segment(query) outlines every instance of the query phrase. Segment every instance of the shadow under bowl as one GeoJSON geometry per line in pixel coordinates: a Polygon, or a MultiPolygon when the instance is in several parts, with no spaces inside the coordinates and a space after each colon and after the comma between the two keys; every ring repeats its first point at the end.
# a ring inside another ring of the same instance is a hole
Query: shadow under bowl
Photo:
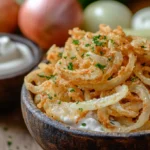
{"type": "Polygon", "coordinates": [[[31,65],[30,65],[24,69],[24,68],[20,70],[16,73],[14,73],[8,74],[4,76],[0,76],[0,112],[4,112],[9,111],[15,108],[15,106],[19,104],[20,100],[21,87],[23,83],[24,77],[27,73],[31,71],[34,67],[38,65],[38,64],[41,60],[42,56],[42,50],[35,44],[29,40],[20,36],[14,34],[0,33],[0,37],[7,36],[13,41],[17,42],[22,43],[28,46],[31,51],[33,57],[33,61],[31,65]]]}
{"type": "Polygon", "coordinates": [[[70,128],[66,125],[47,117],[47,116],[38,109],[34,103],[32,94],[25,88],[24,84],[22,88],[21,99],[21,104],[23,116],[24,120],[29,131],[32,136],[39,144],[44,150],[149,150],[150,148],[150,131],[146,131],[131,133],[111,133],[101,132],[101,133],[89,131],[78,130],[74,128],[70,128]]]}

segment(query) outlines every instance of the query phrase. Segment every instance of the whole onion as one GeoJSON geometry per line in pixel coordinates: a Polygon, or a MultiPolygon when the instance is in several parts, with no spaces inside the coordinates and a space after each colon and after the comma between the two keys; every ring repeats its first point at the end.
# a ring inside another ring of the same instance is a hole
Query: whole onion
{"type": "Polygon", "coordinates": [[[20,10],[19,17],[19,26],[23,34],[27,37],[32,40],[36,43],[40,45],[40,47],[44,48],[45,49],[49,48],[52,44],[56,44],[60,46],[62,46],[65,42],[68,37],[68,30],[80,25],[82,21],[83,16],[82,14],[82,10],[77,0],[30,0],[26,0],[22,6],[20,10]]]}
{"type": "Polygon", "coordinates": [[[16,28],[18,23],[17,19],[18,19],[19,6],[15,0],[0,0],[0,32],[13,32],[16,28]]]}

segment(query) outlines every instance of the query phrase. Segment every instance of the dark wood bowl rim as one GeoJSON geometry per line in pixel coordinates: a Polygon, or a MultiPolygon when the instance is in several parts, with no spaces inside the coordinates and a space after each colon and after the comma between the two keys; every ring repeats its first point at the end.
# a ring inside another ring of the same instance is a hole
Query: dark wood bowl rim
{"type": "Polygon", "coordinates": [[[22,43],[28,46],[31,51],[33,58],[34,61],[27,67],[20,70],[16,73],[17,72],[9,74],[0,76],[0,80],[5,79],[7,79],[19,76],[24,74],[28,72],[38,64],[42,57],[42,51],[36,44],[29,40],[21,36],[13,34],[5,33],[0,33],[0,37],[4,36],[8,36],[11,40],[21,43],[22,43]]]}
{"type": "Polygon", "coordinates": [[[29,111],[29,112],[33,114],[33,116],[37,118],[44,123],[54,127],[54,128],[64,131],[62,132],[67,132],[72,134],[81,136],[85,137],[98,138],[129,138],[127,137],[133,138],[137,138],[143,136],[150,136],[150,130],[143,131],[131,133],[119,133],[115,132],[113,133],[105,132],[101,132],[87,131],[81,130],[74,128],[71,127],[69,130],[68,125],[64,124],[50,118],[49,118],[37,108],[33,101],[31,93],[27,90],[24,84],[23,83],[21,95],[22,99],[22,103],[24,103],[26,107],[29,111]]]}

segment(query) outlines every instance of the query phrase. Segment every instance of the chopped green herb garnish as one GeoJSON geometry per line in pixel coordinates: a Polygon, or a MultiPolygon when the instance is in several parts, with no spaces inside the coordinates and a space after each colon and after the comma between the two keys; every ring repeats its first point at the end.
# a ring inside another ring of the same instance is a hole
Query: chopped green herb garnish
{"type": "Polygon", "coordinates": [[[72,60],[76,58],[76,56],[72,56],[71,58],[72,60]]]}
{"type": "Polygon", "coordinates": [[[54,75],[50,75],[50,79],[55,80],[56,80],[56,74],[54,75]]]}
{"type": "Polygon", "coordinates": [[[59,63],[60,64],[62,64],[61,60],[59,63]]]}
{"type": "Polygon", "coordinates": [[[133,77],[132,76],[130,80],[132,81],[130,82],[135,82],[137,79],[138,78],[134,76],[133,77]]]}
{"type": "Polygon", "coordinates": [[[79,101],[77,101],[76,104],[79,104],[79,101]]]}
{"type": "Polygon", "coordinates": [[[93,37],[93,41],[94,41],[98,40],[101,36],[102,35],[98,35],[93,37]]]}
{"type": "Polygon", "coordinates": [[[91,45],[87,43],[86,45],[85,43],[85,47],[89,47],[91,45]]]}
{"type": "Polygon", "coordinates": [[[110,39],[111,43],[114,44],[115,43],[114,40],[110,39]]]}
{"type": "Polygon", "coordinates": [[[10,142],[9,140],[7,143],[8,146],[11,146],[12,144],[11,140],[10,142]]]}
{"type": "Polygon", "coordinates": [[[58,104],[61,104],[61,101],[59,101],[58,104]]]}
{"type": "Polygon", "coordinates": [[[102,70],[105,70],[103,69],[107,66],[106,65],[102,65],[99,63],[95,64],[96,67],[102,70]]]}
{"type": "Polygon", "coordinates": [[[37,74],[39,77],[49,79],[49,77],[41,74],[37,74]]]}
{"type": "Polygon", "coordinates": [[[87,53],[86,56],[90,56],[91,55],[87,53]]]}
{"type": "Polygon", "coordinates": [[[56,75],[50,75],[50,79],[55,80],[56,80],[56,75]]]}
{"type": "Polygon", "coordinates": [[[104,42],[96,41],[94,42],[96,46],[103,46],[104,44],[104,42]]]}
{"type": "Polygon", "coordinates": [[[82,113],[83,109],[83,108],[79,108],[79,109],[82,113]]]}
{"type": "Polygon", "coordinates": [[[106,40],[107,39],[107,35],[106,37],[105,35],[103,39],[106,40]]]}
{"type": "Polygon", "coordinates": [[[100,35],[96,36],[94,36],[93,39],[94,44],[97,46],[103,46],[104,44],[104,42],[99,41],[99,38],[102,36],[100,35]]]}
{"type": "Polygon", "coordinates": [[[37,74],[39,77],[49,79],[47,80],[52,79],[56,78],[55,77],[55,75],[45,76],[47,75],[37,74]]]}
{"type": "Polygon", "coordinates": [[[53,97],[49,94],[47,94],[48,98],[51,100],[53,97]]]}
{"type": "Polygon", "coordinates": [[[70,92],[75,92],[75,89],[74,88],[70,88],[69,91],[70,92]]]}
{"type": "Polygon", "coordinates": [[[68,58],[66,57],[68,56],[64,56],[64,59],[68,58]]]}
{"type": "Polygon", "coordinates": [[[62,58],[62,54],[64,53],[61,52],[57,55],[61,58],[62,58]]]}
{"type": "Polygon", "coordinates": [[[142,48],[146,48],[143,44],[141,47],[142,48]]]}
{"type": "Polygon", "coordinates": [[[72,62],[70,62],[67,67],[68,67],[69,70],[73,70],[73,66],[72,62]]]}
{"type": "Polygon", "coordinates": [[[79,40],[73,40],[72,43],[76,45],[79,45],[79,40]]]}
{"type": "Polygon", "coordinates": [[[83,123],[80,125],[85,126],[86,126],[86,123],[83,123]]]}
{"type": "Polygon", "coordinates": [[[57,97],[57,94],[54,94],[54,97],[57,97]]]}

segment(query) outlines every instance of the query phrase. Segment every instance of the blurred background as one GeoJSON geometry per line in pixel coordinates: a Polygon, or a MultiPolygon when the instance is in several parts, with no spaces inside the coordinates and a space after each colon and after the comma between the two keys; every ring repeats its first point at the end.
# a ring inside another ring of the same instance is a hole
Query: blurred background
{"type": "Polygon", "coordinates": [[[43,50],[47,51],[49,47],[53,44],[57,44],[59,46],[63,46],[65,42],[68,37],[68,30],[74,27],[79,27],[84,30],[96,32],[100,23],[106,24],[112,27],[112,28],[116,28],[118,25],[122,26],[127,33],[149,37],[148,32],[144,30],[150,30],[150,0],[67,0],[63,1],[59,0],[51,1],[53,0],[36,0],[36,4],[34,0],[1,0],[0,7],[1,14],[0,15],[0,32],[16,33],[24,36],[31,40],[40,46],[43,50]],[[141,30],[139,31],[133,31],[135,30],[141,30]]]}
{"type": "MultiPolygon", "coordinates": [[[[49,47],[55,44],[59,46],[63,46],[65,42],[68,37],[68,30],[75,27],[79,27],[87,31],[96,32],[99,28],[99,24],[106,24],[115,29],[119,25],[123,28],[126,34],[131,35],[141,36],[150,39],[150,0],[0,0],[0,33],[4,34],[8,33],[19,38],[23,37],[27,39],[31,42],[35,44],[41,52],[45,54],[49,47]]],[[[13,62],[14,60],[21,56],[16,55],[14,46],[10,40],[5,40],[0,39],[0,106],[0,110],[4,110],[0,114],[0,150],[42,150],[32,138],[28,132],[25,126],[22,116],[20,106],[20,97],[21,85],[23,84],[23,80],[24,76],[29,72],[23,74],[18,87],[18,91],[16,92],[14,87],[14,93],[17,93],[17,101],[15,101],[16,97],[10,91],[13,87],[17,82],[18,76],[16,76],[15,81],[13,77],[11,83],[11,89],[9,84],[10,80],[1,77],[2,72],[1,67],[4,63],[2,60],[7,59],[8,62],[5,60],[5,64],[9,62],[12,63],[11,57],[14,52],[13,62]],[[1,101],[5,102],[5,108],[1,101]],[[11,104],[10,102],[8,99],[11,99],[11,104]],[[7,96],[7,102],[5,99],[7,96]]],[[[20,71],[18,68],[18,72],[20,71]]]]}

